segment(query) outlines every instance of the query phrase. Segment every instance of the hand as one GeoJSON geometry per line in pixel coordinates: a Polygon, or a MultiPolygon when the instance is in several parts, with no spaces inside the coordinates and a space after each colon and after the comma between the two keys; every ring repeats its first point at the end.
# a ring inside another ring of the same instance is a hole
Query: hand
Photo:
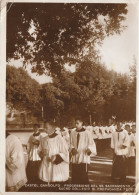
{"type": "Polygon", "coordinates": [[[88,148],[86,151],[87,155],[89,156],[91,153],[90,149],[88,148]]]}
{"type": "Polygon", "coordinates": [[[50,157],[46,157],[47,162],[52,162],[51,158],[50,157]]]}
{"type": "Polygon", "coordinates": [[[72,155],[76,155],[77,154],[77,150],[74,148],[72,148],[72,152],[71,150],[72,155]]]}
{"type": "Polygon", "coordinates": [[[42,150],[40,153],[39,151],[39,155],[41,159],[42,159],[44,155],[43,154],[42,150]]]}
{"type": "Polygon", "coordinates": [[[125,149],[127,147],[123,145],[122,146],[121,144],[120,149],[125,149]]]}
{"type": "Polygon", "coordinates": [[[56,155],[52,155],[51,157],[51,161],[54,162],[56,158],[56,155]]]}
{"type": "Polygon", "coordinates": [[[135,144],[132,140],[131,145],[132,146],[133,146],[134,148],[135,144]]]}

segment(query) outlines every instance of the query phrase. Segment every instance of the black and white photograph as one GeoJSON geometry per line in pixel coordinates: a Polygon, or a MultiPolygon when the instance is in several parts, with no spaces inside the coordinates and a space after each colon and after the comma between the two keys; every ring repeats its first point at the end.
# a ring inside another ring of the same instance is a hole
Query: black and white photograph
{"type": "Polygon", "coordinates": [[[7,1],[5,9],[5,16],[0,19],[5,20],[6,38],[5,50],[6,58],[5,66],[0,70],[5,70],[5,103],[3,106],[5,111],[0,110],[4,118],[4,138],[1,146],[5,148],[4,153],[4,186],[5,192],[45,192],[116,193],[138,193],[136,189],[138,180],[137,173],[137,139],[138,131],[136,134],[137,112],[137,76],[138,54],[138,5],[137,1],[114,2],[76,1],[63,1],[59,2],[53,1],[34,2],[20,1],[7,1]]]}

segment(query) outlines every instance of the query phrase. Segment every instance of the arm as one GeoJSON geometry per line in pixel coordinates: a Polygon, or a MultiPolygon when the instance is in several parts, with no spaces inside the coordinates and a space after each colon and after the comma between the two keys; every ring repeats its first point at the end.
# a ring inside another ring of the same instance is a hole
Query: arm
{"type": "Polygon", "coordinates": [[[10,155],[7,159],[6,157],[6,167],[12,172],[16,171],[16,169],[20,168],[24,160],[24,157],[22,145],[20,141],[17,139],[19,138],[15,139],[14,138],[12,148],[10,148],[11,150],[10,155]]]}

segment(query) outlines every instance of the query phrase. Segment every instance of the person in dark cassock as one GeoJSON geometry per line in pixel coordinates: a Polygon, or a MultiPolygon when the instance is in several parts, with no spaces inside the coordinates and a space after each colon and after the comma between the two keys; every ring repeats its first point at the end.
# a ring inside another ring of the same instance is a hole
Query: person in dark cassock
{"type": "Polygon", "coordinates": [[[129,175],[133,175],[131,174],[135,173],[135,155],[136,157],[135,149],[135,147],[136,149],[135,144],[136,146],[135,139],[136,141],[135,136],[132,132],[132,128],[131,130],[130,125],[126,124],[125,127],[126,131],[127,129],[128,134],[129,144],[127,158],[127,174],[129,175]]]}
{"type": "Polygon", "coordinates": [[[96,146],[92,136],[91,132],[83,128],[83,122],[79,119],[80,120],[76,120],[76,128],[75,130],[71,132],[70,141],[71,160],[72,166],[72,184],[89,184],[88,175],[88,166],[90,163],[90,155],[96,155],[96,146]]]}
{"type": "Polygon", "coordinates": [[[121,128],[122,126],[122,124],[121,123],[117,123],[117,127],[115,132],[112,134],[111,143],[111,147],[113,150],[114,154],[112,170],[112,175],[111,175],[113,180],[117,179],[118,182],[123,183],[125,182],[126,176],[126,156],[128,153],[128,149],[129,143],[128,134],[124,132],[125,131],[121,128]]]}
{"type": "Polygon", "coordinates": [[[31,183],[37,183],[39,182],[38,173],[39,168],[41,160],[40,156],[38,154],[38,150],[40,143],[42,137],[39,130],[39,124],[34,124],[33,127],[34,132],[29,138],[27,146],[28,159],[29,159],[26,170],[27,172],[28,182],[31,183]]]}

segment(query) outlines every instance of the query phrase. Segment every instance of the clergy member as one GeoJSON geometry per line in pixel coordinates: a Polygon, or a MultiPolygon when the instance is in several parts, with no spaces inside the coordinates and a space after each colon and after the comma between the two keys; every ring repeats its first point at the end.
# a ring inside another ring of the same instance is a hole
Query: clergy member
{"type": "Polygon", "coordinates": [[[68,146],[65,140],[61,135],[56,133],[55,129],[56,127],[54,123],[52,122],[48,122],[50,123],[46,123],[46,133],[49,135],[47,135],[43,138],[42,139],[39,149],[39,153],[42,159],[41,165],[39,171],[39,177],[42,181],[50,183],[56,183],[54,182],[64,183],[68,181],[69,177],[69,157],[68,146]]]}
{"type": "Polygon", "coordinates": [[[113,132],[111,140],[111,148],[113,149],[114,153],[113,165],[112,170],[112,179],[117,179],[118,182],[123,183],[125,182],[126,176],[126,156],[128,153],[128,149],[129,143],[128,134],[126,134],[122,128],[122,124],[121,123],[117,123],[117,128],[115,132],[113,132]]]}
{"type": "Polygon", "coordinates": [[[38,176],[38,172],[40,164],[41,159],[39,155],[38,154],[38,148],[40,144],[40,141],[42,137],[39,130],[39,124],[34,124],[33,127],[34,132],[29,138],[27,146],[28,159],[29,159],[27,166],[27,175],[29,183],[38,183],[39,179],[38,176]]]}
{"type": "Polygon", "coordinates": [[[71,133],[71,139],[70,144],[71,142],[70,149],[71,153],[72,173],[72,184],[87,184],[89,183],[88,178],[88,164],[90,164],[90,155],[96,155],[96,146],[92,136],[91,132],[83,128],[83,124],[82,120],[78,119],[77,121],[76,119],[76,130],[72,132],[71,133]]]}
{"type": "Polygon", "coordinates": [[[27,179],[25,169],[25,162],[23,148],[21,143],[19,139],[14,135],[13,135],[6,133],[6,191],[11,192],[15,192],[19,191],[19,189],[23,187],[27,181],[27,179]]]}

